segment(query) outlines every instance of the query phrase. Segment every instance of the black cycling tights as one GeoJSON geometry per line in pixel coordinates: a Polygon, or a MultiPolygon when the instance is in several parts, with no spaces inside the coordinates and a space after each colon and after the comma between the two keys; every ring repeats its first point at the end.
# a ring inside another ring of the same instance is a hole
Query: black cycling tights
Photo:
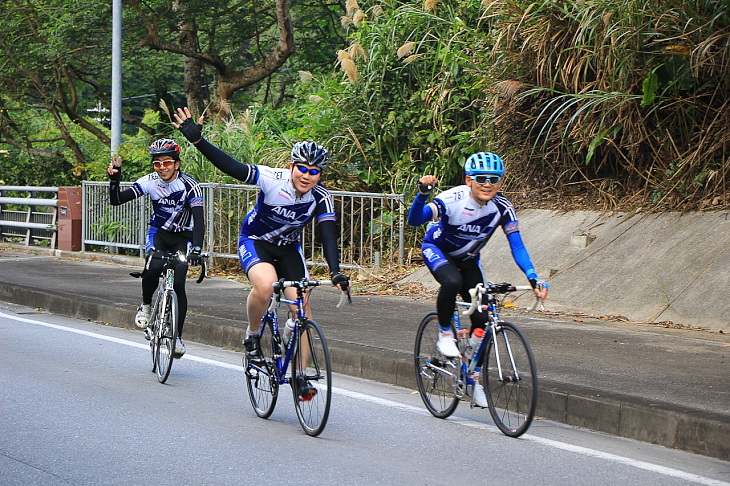
{"type": "MultiPolygon", "coordinates": [[[[437,312],[440,324],[448,325],[452,318],[457,295],[461,295],[463,300],[468,302],[471,298],[468,291],[479,283],[483,283],[483,275],[479,266],[475,260],[469,260],[458,264],[449,263],[441,266],[432,274],[441,285],[437,298],[437,312]]],[[[477,327],[484,328],[487,316],[475,311],[470,317],[471,321],[470,333],[477,327]]]]}
{"type": "MultiPolygon", "coordinates": [[[[185,290],[185,283],[188,267],[185,263],[176,267],[175,274],[174,289],[178,299],[178,335],[182,338],[183,327],[187,310],[187,298],[185,290]]],[[[153,295],[159,284],[159,280],[163,270],[164,262],[159,259],[151,259],[149,266],[142,279],[143,304],[151,304],[153,295]]],[[[186,254],[188,242],[185,236],[178,233],[173,233],[161,230],[159,230],[155,233],[153,241],[154,249],[162,251],[181,251],[186,254]]]]}

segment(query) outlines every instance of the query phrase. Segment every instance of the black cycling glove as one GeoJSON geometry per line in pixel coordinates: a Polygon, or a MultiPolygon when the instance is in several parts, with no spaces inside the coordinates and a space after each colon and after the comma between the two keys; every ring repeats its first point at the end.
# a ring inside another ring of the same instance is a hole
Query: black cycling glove
{"type": "Polygon", "coordinates": [[[436,185],[436,183],[434,183],[426,185],[427,184],[422,184],[419,179],[417,183],[417,185],[418,191],[420,195],[428,196],[432,193],[436,185]]]}
{"type": "Polygon", "coordinates": [[[199,247],[194,247],[187,256],[187,261],[190,265],[195,266],[200,265],[201,263],[201,248],[199,247]]]}
{"type": "Polygon", "coordinates": [[[336,273],[332,275],[331,280],[334,286],[340,285],[343,291],[347,291],[349,287],[349,278],[341,273],[336,273]]]}
{"type": "Polygon", "coordinates": [[[117,173],[109,174],[109,177],[112,182],[116,182],[118,184],[121,180],[122,175],[121,171],[121,167],[113,166],[113,167],[117,169],[117,173]]]}
{"type": "Polygon", "coordinates": [[[181,124],[179,129],[183,135],[186,139],[194,144],[200,141],[202,137],[202,125],[195,123],[190,117],[181,124]]]}

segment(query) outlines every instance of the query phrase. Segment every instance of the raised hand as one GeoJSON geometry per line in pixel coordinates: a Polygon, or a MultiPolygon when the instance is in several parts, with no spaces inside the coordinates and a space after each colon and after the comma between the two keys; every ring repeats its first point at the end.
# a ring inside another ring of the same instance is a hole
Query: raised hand
{"type": "Polygon", "coordinates": [[[193,121],[192,116],[187,106],[183,108],[178,108],[176,113],[173,115],[176,121],[171,123],[175,128],[179,129],[185,138],[194,144],[198,143],[202,137],[202,124],[205,117],[201,116],[200,117],[197,124],[193,121]]]}
{"type": "Polygon", "coordinates": [[[111,180],[121,180],[121,170],[122,160],[121,156],[117,156],[116,159],[112,153],[109,167],[107,168],[107,172],[111,180]]]}

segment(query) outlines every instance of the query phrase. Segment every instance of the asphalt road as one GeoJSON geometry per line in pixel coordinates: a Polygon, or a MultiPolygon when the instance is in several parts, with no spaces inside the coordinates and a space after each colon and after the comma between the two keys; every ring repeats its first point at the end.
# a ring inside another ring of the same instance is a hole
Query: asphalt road
{"type": "Polygon", "coordinates": [[[333,406],[328,426],[319,438],[307,437],[299,427],[287,389],[283,390],[277,409],[268,421],[255,416],[247,399],[240,353],[188,341],[186,357],[175,362],[168,383],[160,386],[151,370],[149,348],[138,332],[67,318],[14,305],[0,304],[0,381],[1,393],[0,480],[5,484],[444,484],[456,481],[463,484],[503,483],[508,484],[730,484],[730,463],[698,455],[583,430],[545,420],[537,421],[521,439],[506,438],[494,427],[487,411],[461,406],[449,420],[438,420],[426,412],[418,396],[408,389],[340,375],[334,375],[333,406]]]}

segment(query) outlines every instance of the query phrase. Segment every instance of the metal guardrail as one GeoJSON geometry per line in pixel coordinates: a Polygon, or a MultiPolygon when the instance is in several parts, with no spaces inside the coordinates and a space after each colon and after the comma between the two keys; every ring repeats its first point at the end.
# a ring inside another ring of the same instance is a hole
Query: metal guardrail
{"type": "Polygon", "coordinates": [[[0,235],[4,238],[23,238],[25,246],[30,246],[35,243],[48,242],[51,248],[56,248],[57,239],[58,205],[58,187],[8,186],[0,185],[0,235]],[[54,198],[38,198],[37,193],[54,193],[54,198]],[[28,193],[27,198],[17,195],[8,197],[8,193],[28,193]],[[47,209],[54,208],[50,210],[39,210],[39,208],[47,209]]]}
{"type": "MultiPolygon", "coordinates": [[[[342,268],[375,267],[390,264],[403,264],[404,254],[404,227],[406,208],[403,194],[388,194],[330,191],[334,199],[338,220],[340,256],[342,268]]],[[[83,181],[83,203],[82,244],[113,246],[143,250],[151,211],[148,198],[140,198],[126,204],[114,207],[109,205],[109,183],[83,181]]],[[[241,223],[256,201],[258,194],[258,186],[209,183],[202,183],[205,204],[207,237],[206,249],[214,257],[238,259],[238,239],[241,223]]],[[[326,265],[313,221],[303,232],[301,240],[307,262],[311,266],[326,265]]],[[[129,187],[132,183],[122,183],[122,189],[129,187]]]]}

